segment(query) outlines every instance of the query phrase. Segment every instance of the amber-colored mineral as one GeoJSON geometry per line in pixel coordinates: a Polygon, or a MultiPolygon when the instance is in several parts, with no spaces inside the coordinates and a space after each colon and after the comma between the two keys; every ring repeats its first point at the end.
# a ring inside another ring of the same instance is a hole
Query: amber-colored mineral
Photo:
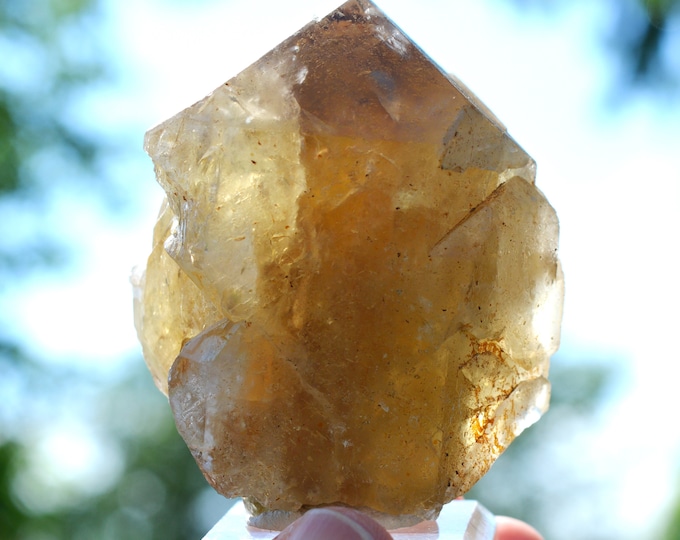
{"type": "Polygon", "coordinates": [[[463,86],[436,66],[368,0],[351,0],[325,18],[307,26],[209,96],[147,133],[146,146],[168,198],[154,233],[154,248],[136,292],[137,326],[148,365],[160,389],[168,393],[179,430],[210,483],[225,496],[248,496],[253,508],[293,511],[310,506],[340,503],[396,515],[434,516],[446,502],[468,491],[517,434],[545,411],[549,401],[548,362],[558,345],[563,288],[556,252],[558,225],[554,211],[534,185],[535,162],[507,135],[506,130],[463,86]]]}

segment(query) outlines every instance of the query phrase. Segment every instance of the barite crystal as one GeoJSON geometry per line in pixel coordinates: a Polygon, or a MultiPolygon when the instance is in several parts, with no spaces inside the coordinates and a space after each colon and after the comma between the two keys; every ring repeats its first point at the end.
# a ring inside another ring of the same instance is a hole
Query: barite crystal
{"type": "Polygon", "coordinates": [[[350,0],[325,18],[303,28],[209,96],[147,133],[146,145],[167,198],[160,215],[145,275],[136,281],[136,321],[146,360],[159,388],[168,394],[178,427],[208,481],[224,496],[246,496],[252,509],[292,511],[338,503],[394,515],[434,518],[443,504],[468,491],[513,439],[548,408],[548,358],[558,347],[563,285],[557,254],[558,223],[554,210],[534,185],[535,164],[493,115],[457,81],[438,68],[369,0],[350,0]]]}

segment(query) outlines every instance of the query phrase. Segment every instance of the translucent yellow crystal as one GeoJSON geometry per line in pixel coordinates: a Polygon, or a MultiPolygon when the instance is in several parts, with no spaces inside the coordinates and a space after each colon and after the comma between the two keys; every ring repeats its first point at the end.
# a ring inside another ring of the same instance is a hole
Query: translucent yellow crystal
{"type": "Polygon", "coordinates": [[[168,198],[154,235],[154,249],[137,290],[137,325],[145,356],[159,388],[168,392],[179,430],[210,483],[225,496],[248,496],[254,508],[295,511],[311,506],[340,503],[396,515],[435,516],[443,504],[469,490],[517,434],[545,411],[549,401],[548,361],[558,345],[563,288],[556,250],[558,226],[554,211],[534,185],[535,162],[508,136],[506,130],[461,84],[441,71],[368,0],[351,0],[324,19],[308,25],[209,96],[147,133],[146,145],[168,198]]]}

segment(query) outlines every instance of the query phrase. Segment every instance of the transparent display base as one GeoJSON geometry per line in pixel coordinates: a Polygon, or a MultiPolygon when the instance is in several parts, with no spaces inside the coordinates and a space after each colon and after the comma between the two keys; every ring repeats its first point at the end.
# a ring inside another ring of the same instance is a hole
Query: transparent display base
{"type": "MultiPolygon", "coordinates": [[[[472,500],[458,500],[445,505],[436,521],[424,521],[412,527],[390,530],[392,537],[396,540],[493,540],[495,531],[495,521],[493,515],[480,504],[472,500]]],[[[238,501],[225,515],[204,537],[203,540],[264,540],[273,539],[279,531],[271,531],[248,526],[249,515],[242,502],[238,501]]]]}

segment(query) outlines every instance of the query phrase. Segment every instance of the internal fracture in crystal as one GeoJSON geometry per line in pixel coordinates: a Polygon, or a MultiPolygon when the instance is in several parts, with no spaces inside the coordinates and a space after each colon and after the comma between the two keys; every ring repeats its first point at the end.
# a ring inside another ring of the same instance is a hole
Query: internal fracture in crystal
{"type": "Polygon", "coordinates": [[[204,99],[148,132],[145,143],[167,197],[154,233],[154,247],[136,291],[136,320],[147,363],[159,388],[169,395],[177,426],[209,482],[224,496],[246,496],[254,509],[296,511],[313,506],[339,503],[393,515],[435,516],[443,504],[468,491],[513,439],[548,408],[548,358],[558,347],[563,287],[557,255],[558,222],[554,211],[534,184],[535,164],[498,121],[463,85],[436,66],[371,2],[351,0],[325,18],[308,25],[204,99]]]}

